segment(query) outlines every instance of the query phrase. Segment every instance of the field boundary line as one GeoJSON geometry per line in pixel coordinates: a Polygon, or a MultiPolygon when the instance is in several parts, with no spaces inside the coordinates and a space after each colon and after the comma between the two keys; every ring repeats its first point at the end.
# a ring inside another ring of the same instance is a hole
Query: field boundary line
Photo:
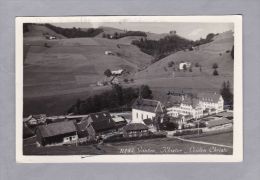
{"type": "Polygon", "coordinates": [[[220,144],[211,143],[202,141],[196,141],[182,138],[178,137],[173,137],[176,139],[183,141],[194,143],[200,144],[211,145],[222,147],[231,148],[233,149],[233,147],[231,146],[220,144]]]}

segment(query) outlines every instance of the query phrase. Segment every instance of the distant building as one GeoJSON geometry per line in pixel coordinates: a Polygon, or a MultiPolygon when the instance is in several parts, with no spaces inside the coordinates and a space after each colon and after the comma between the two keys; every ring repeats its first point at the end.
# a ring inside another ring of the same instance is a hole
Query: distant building
{"type": "Polygon", "coordinates": [[[121,74],[125,71],[122,69],[117,70],[111,71],[112,75],[123,75],[121,74]]]}
{"type": "Polygon", "coordinates": [[[186,66],[186,70],[187,69],[191,67],[191,63],[187,62],[183,62],[179,64],[179,69],[182,70],[184,69],[184,66],[186,66]]]}
{"type": "Polygon", "coordinates": [[[47,125],[43,125],[39,126],[36,130],[36,137],[38,145],[43,146],[50,146],[68,144],[72,144],[77,143],[78,138],[77,131],[76,127],[73,121],[63,121],[65,122],[52,123],[47,125]]]}
{"type": "Polygon", "coordinates": [[[123,137],[129,137],[127,138],[136,137],[142,137],[149,136],[149,134],[148,127],[142,123],[131,123],[127,125],[123,128],[123,137]]]}
{"type": "Polygon", "coordinates": [[[105,55],[113,55],[115,54],[111,51],[105,51],[105,55]]]}
{"type": "Polygon", "coordinates": [[[154,100],[139,98],[137,98],[132,107],[132,123],[144,123],[143,120],[146,119],[153,119],[156,115],[156,113],[161,112],[163,112],[163,107],[161,103],[161,102],[154,100]]]}

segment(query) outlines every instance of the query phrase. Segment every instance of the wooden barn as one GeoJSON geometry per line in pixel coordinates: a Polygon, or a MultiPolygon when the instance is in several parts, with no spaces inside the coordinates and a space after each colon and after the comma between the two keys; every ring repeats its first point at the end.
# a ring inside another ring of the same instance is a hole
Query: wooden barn
{"type": "Polygon", "coordinates": [[[43,125],[39,126],[36,130],[36,132],[37,142],[39,146],[52,146],[57,145],[72,144],[77,143],[78,137],[77,133],[77,129],[73,121],[63,121],[65,122],[50,123],[52,124],[43,125]]]}

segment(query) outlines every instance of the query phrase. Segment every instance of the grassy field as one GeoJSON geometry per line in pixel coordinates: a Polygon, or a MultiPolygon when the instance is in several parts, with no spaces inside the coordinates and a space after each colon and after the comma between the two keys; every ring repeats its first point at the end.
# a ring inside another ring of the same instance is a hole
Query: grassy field
{"type": "MultiPolygon", "coordinates": [[[[45,113],[56,114],[64,113],[78,98],[82,99],[99,92],[107,90],[110,87],[90,87],[94,84],[104,79],[104,72],[108,67],[112,70],[123,68],[127,69],[130,73],[127,78],[132,78],[136,81],[129,86],[137,86],[142,84],[146,84],[150,86],[153,92],[154,98],[159,99],[169,91],[175,90],[202,91],[207,91],[218,92],[223,82],[229,80],[232,87],[233,81],[233,61],[230,56],[226,51],[231,49],[233,44],[233,35],[229,32],[217,36],[213,42],[201,46],[199,50],[193,51],[182,51],[172,54],[157,62],[151,65],[152,57],[142,52],[135,46],[130,44],[130,41],[140,37],[127,37],[116,40],[112,40],[101,37],[101,33],[98,37],[90,38],[77,38],[67,39],[54,33],[54,32],[44,26],[33,25],[24,37],[25,54],[24,67],[24,111],[26,115],[31,114],[45,113]],[[194,69],[193,72],[176,72],[173,79],[172,69],[167,66],[170,61],[180,62],[181,61],[190,61],[193,63],[199,62],[202,66],[203,73],[194,69]],[[212,62],[217,62],[219,66],[218,70],[221,76],[212,77],[212,62]],[[57,40],[46,40],[42,33],[47,33],[58,36],[57,40]],[[105,50],[113,51],[117,55],[104,55],[105,50]],[[49,47],[43,45],[47,43],[49,47]]],[[[148,39],[157,39],[166,35],[165,34],[157,35],[159,34],[148,33],[148,39]]],[[[111,28],[105,28],[104,32],[113,33],[119,30],[111,28]]]]}
{"type": "MultiPolygon", "coordinates": [[[[84,155],[91,154],[89,155],[110,154],[223,154],[227,155],[232,154],[233,150],[232,148],[216,146],[214,145],[208,145],[186,142],[173,138],[163,138],[159,139],[154,139],[133,141],[113,143],[108,143],[100,145],[77,146],[73,146],[67,147],[68,146],[54,147],[42,147],[40,148],[24,147],[24,154],[27,155],[84,155]]],[[[224,134],[220,134],[209,136],[202,137],[198,138],[194,138],[193,140],[215,143],[231,145],[232,146],[233,133],[226,133],[224,134]]]]}

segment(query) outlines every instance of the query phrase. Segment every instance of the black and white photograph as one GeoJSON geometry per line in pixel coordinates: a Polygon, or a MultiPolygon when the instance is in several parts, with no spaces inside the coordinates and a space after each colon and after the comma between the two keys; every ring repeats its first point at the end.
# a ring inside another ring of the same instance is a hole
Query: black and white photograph
{"type": "Polygon", "coordinates": [[[241,16],[85,16],[79,17],[20,17],[16,19],[16,158],[18,162],[139,162],[158,162],[217,162],[222,161],[226,162],[241,161],[243,152],[242,113],[242,20],[241,16]]]}

